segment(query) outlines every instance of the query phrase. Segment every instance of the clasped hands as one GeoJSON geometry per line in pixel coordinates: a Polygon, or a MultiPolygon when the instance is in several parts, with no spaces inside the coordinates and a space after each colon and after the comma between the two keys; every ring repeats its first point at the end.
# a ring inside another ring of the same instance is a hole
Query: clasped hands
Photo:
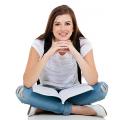
{"type": "Polygon", "coordinates": [[[63,55],[67,52],[73,53],[72,52],[74,51],[72,50],[76,50],[75,49],[71,41],[72,40],[63,40],[65,41],[59,40],[61,41],[53,41],[52,44],[52,48],[56,50],[54,51],[61,53],[59,54],[63,55]]]}

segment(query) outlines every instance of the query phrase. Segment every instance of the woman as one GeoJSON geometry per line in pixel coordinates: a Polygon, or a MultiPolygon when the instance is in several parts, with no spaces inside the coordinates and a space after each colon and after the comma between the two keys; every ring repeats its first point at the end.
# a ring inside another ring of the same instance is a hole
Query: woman
{"type": "Polygon", "coordinates": [[[102,106],[98,105],[90,105],[90,104],[101,100],[105,98],[108,88],[105,82],[98,82],[98,75],[95,64],[93,55],[93,51],[91,46],[87,39],[83,36],[78,27],[74,13],[72,9],[66,5],[62,5],[55,8],[50,14],[46,29],[44,33],[37,38],[33,43],[30,50],[29,57],[26,68],[23,78],[23,86],[18,87],[16,91],[17,96],[22,103],[29,104],[35,108],[37,112],[48,111],[59,114],[69,115],[70,114],[93,115],[101,116],[102,117],[106,116],[105,110],[102,106]],[[63,106],[61,101],[54,97],[46,96],[38,94],[32,92],[32,87],[40,78],[40,83],[43,85],[47,85],[54,88],[58,90],[64,89],[72,86],[75,84],[80,84],[80,76],[78,80],[77,63],[80,70],[87,83],[92,86],[95,90],[84,93],[68,99],[63,106]]]}

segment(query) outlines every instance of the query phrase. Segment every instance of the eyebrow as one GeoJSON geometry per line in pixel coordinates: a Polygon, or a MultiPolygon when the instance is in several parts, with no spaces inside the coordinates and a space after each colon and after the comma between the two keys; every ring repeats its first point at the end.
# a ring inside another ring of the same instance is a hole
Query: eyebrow
{"type": "MultiPolygon", "coordinates": [[[[54,21],[54,23],[61,23],[58,21],[54,21]]],[[[71,23],[73,21],[65,21],[65,22],[69,23],[67,22],[71,23]]]]}

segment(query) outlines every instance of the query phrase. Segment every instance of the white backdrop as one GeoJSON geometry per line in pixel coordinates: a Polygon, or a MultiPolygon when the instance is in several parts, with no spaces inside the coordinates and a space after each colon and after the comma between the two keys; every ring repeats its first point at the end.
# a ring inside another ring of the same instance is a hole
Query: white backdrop
{"type": "Polygon", "coordinates": [[[104,81],[108,83],[109,87],[109,91],[108,95],[105,100],[98,103],[102,104],[107,109],[108,113],[106,120],[110,120],[117,119],[119,114],[119,102],[120,98],[119,96],[120,76],[119,78],[120,58],[119,53],[120,49],[119,42],[120,38],[119,33],[120,26],[119,21],[120,21],[119,14],[120,8],[117,0],[73,0],[75,1],[67,0],[24,0],[0,0],[0,96],[1,94],[0,101],[0,119],[3,117],[4,120],[12,119],[17,120],[27,120],[27,116],[26,114],[28,109],[28,105],[21,104],[18,100],[15,94],[15,89],[16,91],[17,86],[22,84],[22,77],[26,64],[30,47],[33,40],[37,37],[42,33],[43,33],[48,19],[49,14],[52,9],[58,5],[65,4],[69,5],[75,12],[80,29],[87,39],[92,43],[94,54],[96,64],[99,75],[99,81],[104,81]]]}

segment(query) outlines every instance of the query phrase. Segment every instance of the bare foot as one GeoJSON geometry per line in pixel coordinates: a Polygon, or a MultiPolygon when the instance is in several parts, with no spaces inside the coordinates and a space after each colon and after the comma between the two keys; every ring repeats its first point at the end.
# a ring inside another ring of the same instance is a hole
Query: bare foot
{"type": "Polygon", "coordinates": [[[95,111],[91,108],[87,106],[83,106],[73,105],[72,108],[72,114],[76,114],[85,115],[96,115],[96,111],[95,111]]]}

